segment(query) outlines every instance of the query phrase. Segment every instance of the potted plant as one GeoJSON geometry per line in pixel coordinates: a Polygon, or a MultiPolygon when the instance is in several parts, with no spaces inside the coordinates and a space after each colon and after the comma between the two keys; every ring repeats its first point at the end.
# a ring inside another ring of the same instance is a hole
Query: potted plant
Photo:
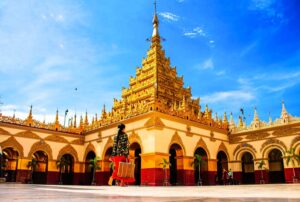
{"type": "Polygon", "coordinates": [[[263,170],[267,169],[266,168],[265,166],[266,164],[264,160],[259,161],[261,162],[256,162],[257,166],[258,164],[258,169],[261,171],[261,175],[260,184],[264,184],[265,183],[263,174],[263,170]]]}
{"type": "Polygon", "coordinates": [[[62,177],[62,173],[63,169],[65,169],[70,163],[68,160],[63,157],[60,158],[60,159],[56,161],[56,166],[60,173],[59,174],[59,184],[62,185],[63,183],[62,177]]]}
{"type": "Polygon", "coordinates": [[[194,158],[194,162],[193,160],[192,165],[195,166],[195,168],[198,167],[198,171],[199,173],[197,185],[202,186],[201,171],[201,167],[205,162],[202,156],[198,154],[195,154],[194,158]]]}
{"type": "Polygon", "coordinates": [[[295,153],[296,148],[294,147],[291,148],[285,152],[286,156],[286,162],[288,166],[290,162],[292,162],[293,176],[293,183],[297,183],[298,181],[298,179],[295,172],[295,162],[297,162],[299,166],[300,162],[300,155],[295,153]]]}
{"type": "Polygon", "coordinates": [[[163,184],[164,186],[168,186],[169,185],[168,181],[167,172],[167,166],[171,166],[170,162],[167,161],[167,159],[163,158],[162,164],[161,162],[159,165],[162,165],[164,173],[164,179],[163,184]]]}
{"type": "Polygon", "coordinates": [[[33,173],[36,169],[38,166],[38,162],[36,158],[32,158],[32,160],[28,162],[26,166],[27,166],[28,169],[30,169],[30,180],[27,182],[30,183],[32,184],[33,182],[33,173]]]}
{"type": "Polygon", "coordinates": [[[93,175],[91,185],[96,185],[96,181],[95,176],[96,170],[99,170],[101,168],[98,162],[100,159],[100,157],[94,157],[92,160],[91,158],[89,162],[89,166],[92,170],[93,168],[93,175]]]}

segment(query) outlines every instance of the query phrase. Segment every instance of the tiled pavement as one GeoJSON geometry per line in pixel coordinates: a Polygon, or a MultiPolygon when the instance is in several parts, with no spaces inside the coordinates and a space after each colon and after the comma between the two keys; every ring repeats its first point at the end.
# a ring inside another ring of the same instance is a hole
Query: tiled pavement
{"type": "Polygon", "coordinates": [[[132,202],[146,202],[150,201],[167,202],[179,201],[188,202],[261,202],[300,202],[300,184],[268,185],[258,185],[222,186],[184,187],[118,187],[96,186],[83,186],[37,185],[15,184],[0,184],[0,202],[18,201],[27,202],[31,201],[36,202],[48,202],[52,201],[73,202],[97,202],[101,201],[112,202],[121,202],[125,201],[132,202]]]}

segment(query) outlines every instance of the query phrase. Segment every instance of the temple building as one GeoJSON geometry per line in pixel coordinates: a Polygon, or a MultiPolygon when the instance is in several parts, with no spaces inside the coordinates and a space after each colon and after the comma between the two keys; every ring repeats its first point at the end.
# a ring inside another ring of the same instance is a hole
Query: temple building
{"type": "Polygon", "coordinates": [[[96,171],[96,184],[101,185],[107,185],[111,171],[109,158],[112,152],[113,138],[117,132],[117,126],[120,122],[125,124],[130,143],[130,155],[136,165],[135,173],[136,185],[160,186],[164,184],[166,175],[169,185],[196,185],[199,180],[199,173],[203,185],[223,184],[223,170],[232,170],[234,180],[241,184],[250,184],[261,183],[262,177],[265,183],[292,183],[294,175],[300,178],[300,166],[286,163],[288,149],[295,148],[295,154],[300,154],[300,118],[291,116],[286,109],[283,101],[280,118],[274,121],[270,119],[268,123],[261,121],[255,108],[253,121],[248,127],[243,119],[239,116],[239,122],[235,123],[231,113],[229,119],[225,111],[222,117],[212,116],[212,111],[207,105],[201,108],[200,98],[192,99],[191,87],[185,88],[183,78],[177,75],[176,67],[172,67],[170,61],[162,47],[159,31],[159,20],[155,10],[153,21],[153,30],[150,47],[146,57],[142,59],[141,67],[137,67],[135,76],[130,78],[128,87],[122,89],[121,99],[114,99],[112,110],[107,110],[104,106],[100,117],[95,116],[89,122],[87,112],[84,117],[74,117],[73,122],[66,127],[58,121],[59,111],[56,112],[56,118],[53,123],[46,123],[35,120],[32,106],[26,119],[22,120],[15,117],[10,117],[0,114],[0,145],[3,151],[7,181],[14,182],[28,182],[31,170],[26,166],[33,158],[37,160],[37,166],[32,175],[34,183],[55,184],[59,183],[61,171],[63,184],[91,184],[93,170],[89,166],[89,160],[99,155],[101,168],[96,171]],[[57,162],[63,158],[69,163],[63,169],[59,169],[57,162]],[[202,157],[201,170],[195,163],[195,153],[202,157]],[[165,171],[162,165],[163,159],[167,160],[170,164],[165,171]],[[259,166],[264,161],[264,166],[259,166]]]}

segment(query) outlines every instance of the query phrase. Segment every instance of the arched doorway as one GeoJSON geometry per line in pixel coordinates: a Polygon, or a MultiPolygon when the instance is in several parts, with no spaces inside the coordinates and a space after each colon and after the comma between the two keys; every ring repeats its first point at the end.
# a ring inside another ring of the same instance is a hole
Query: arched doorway
{"type": "Polygon", "coordinates": [[[18,169],[18,160],[19,154],[14,148],[8,147],[10,148],[6,148],[2,151],[3,153],[3,161],[5,162],[4,175],[6,177],[6,181],[9,182],[16,182],[16,178],[18,169]]]}
{"type": "Polygon", "coordinates": [[[171,165],[170,168],[170,184],[173,185],[182,185],[183,183],[183,173],[181,172],[183,168],[183,151],[180,145],[179,145],[175,143],[173,144],[172,144],[169,150],[170,158],[169,156],[169,161],[171,165]]]}
{"type": "Polygon", "coordinates": [[[245,152],[242,156],[241,160],[242,166],[242,183],[245,184],[255,184],[255,180],[254,165],[253,157],[251,153],[249,152],[245,152]]]}
{"type": "Polygon", "coordinates": [[[139,144],[135,142],[130,145],[130,152],[129,152],[131,157],[134,157],[135,165],[135,185],[140,185],[141,183],[141,155],[140,157],[141,152],[141,148],[140,144],[139,144]]]}
{"type": "Polygon", "coordinates": [[[61,157],[65,159],[66,164],[62,169],[61,174],[62,172],[62,183],[68,185],[69,185],[73,184],[74,170],[74,159],[72,155],[68,154],[65,154],[61,157]]]}
{"type": "MultiPolygon", "coordinates": [[[[111,147],[110,147],[106,150],[104,158],[104,170],[103,179],[104,185],[107,185],[110,177],[112,175],[113,171],[113,169],[112,162],[109,160],[112,154],[112,153],[113,148],[111,147]]],[[[113,183],[114,184],[115,184],[114,180],[113,183]]]]}
{"type": "MultiPolygon", "coordinates": [[[[207,161],[207,154],[205,150],[203,148],[199,147],[198,147],[195,152],[194,154],[194,158],[196,154],[200,155],[202,160],[201,162],[200,173],[201,180],[203,185],[208,184],[208,179],[207,172],[208,168],[207,161]]],[[[196,160],[195,158],[194,160],[194,174],[195,184],[199,184],[199,165],[197,165],[196,160]]]]}
{"type": "Polygon", "coordinates": [[[228,173],[228,159],[226,153],[223,151],[219,151],[217,155],[217,180],[216,180],[218,184],[223,184],[227,182],[224,182],[223,177],[223,172],[224,168],[228,173]]]}
{"type": "Polygon", "coordinates": [[[89,185],[91,185],[93,176],[94,168],[93,169],[90,165],[90,160],[94,159],[96,157],[95,152],[91,151],[87,154],[85,161],[85,175],[84,184],[89,185]]]}
{"type": "Polygon", "coordinates": [[[269,153],[268,157],[269,165],[269,183],[285,183],[284,170],[282,154],[280,150],[278,149],[272,149],[269,153]]]}
{"type": "Polygon", "coordinates": [[[48,164],[48,155],[43,151],[36,151],[32,156],[32,158],[36,159],[38,164],[36,168],[32,174],[33,175],[32,177],[33,183],[38,184],[46,184],[47,182],[48,164]]]}

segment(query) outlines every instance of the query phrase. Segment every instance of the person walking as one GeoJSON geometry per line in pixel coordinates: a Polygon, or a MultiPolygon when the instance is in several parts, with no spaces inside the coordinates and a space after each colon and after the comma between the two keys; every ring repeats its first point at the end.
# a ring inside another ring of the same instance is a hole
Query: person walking
{"type": "Polygon", "coordinates": [[[112,174],[112,178],[118,182],[118,185],[123,186],[127,185],[126,184],[126,183],[130,183],[135,181],[135,179],[129,178],[123,178],[118,176],[119,164],[121,162],[128,162],[129,148],[129,143],[128,136],[125,132],[125,125],[121,123],[122,124],[118,125],[118,132],[114,139],[113,149],[111,159],[113,161],[114,165],[114,170],[112,174]]]}

